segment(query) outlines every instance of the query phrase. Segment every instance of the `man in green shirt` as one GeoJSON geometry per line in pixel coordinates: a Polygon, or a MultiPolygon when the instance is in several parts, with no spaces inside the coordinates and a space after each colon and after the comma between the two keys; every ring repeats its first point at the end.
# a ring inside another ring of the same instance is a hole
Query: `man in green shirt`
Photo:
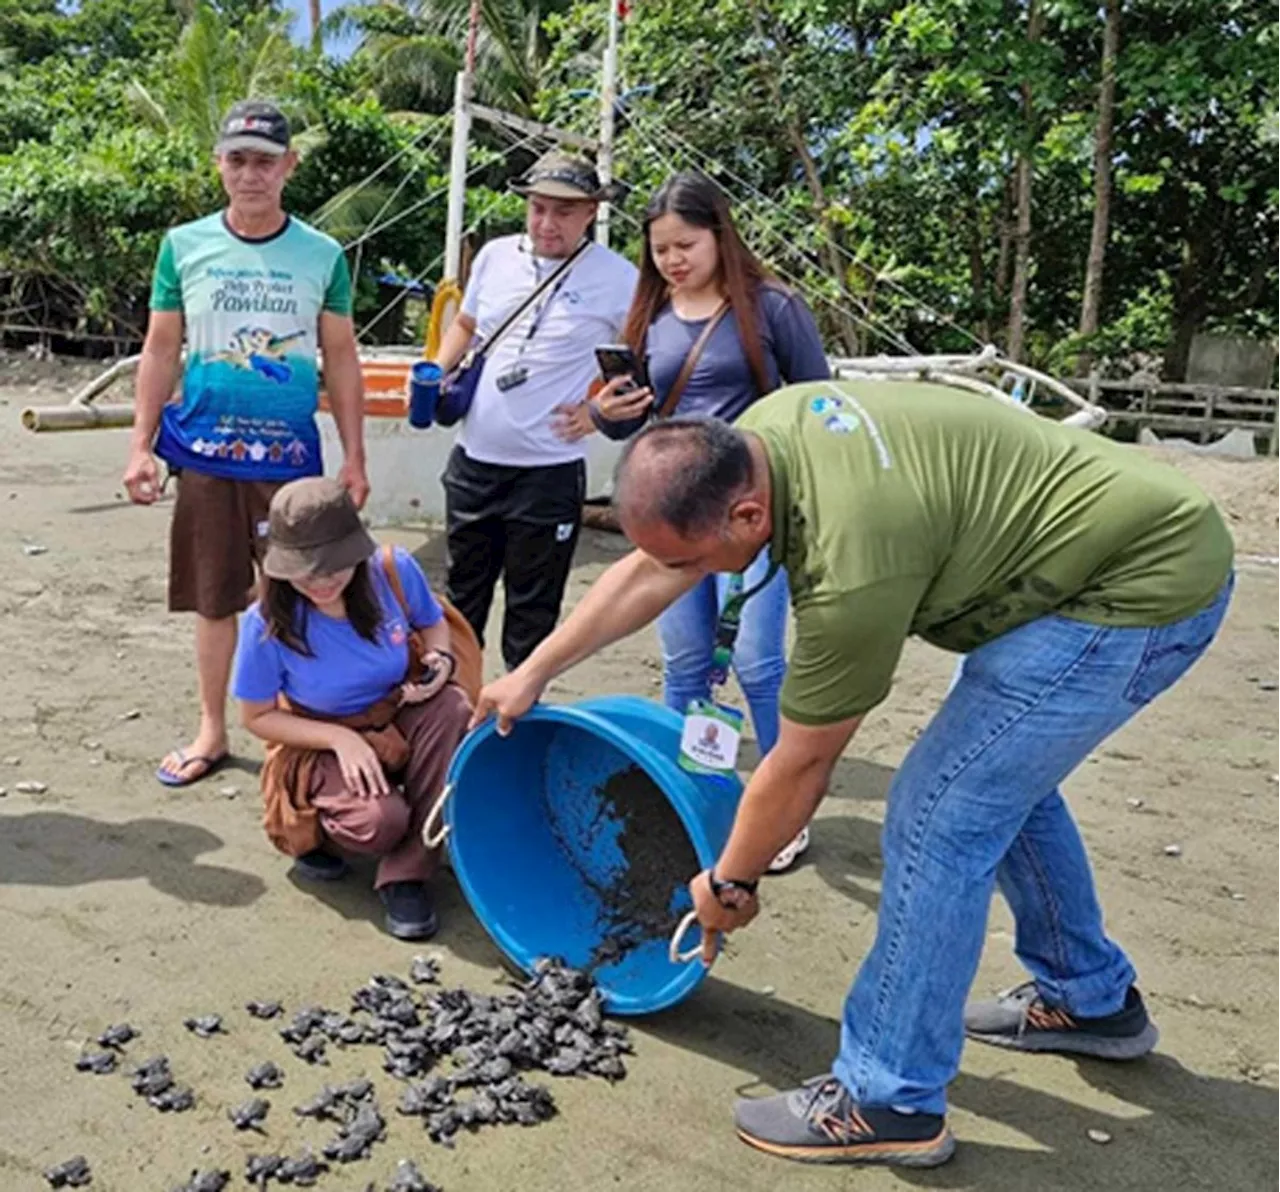
{"type": "Polygon", "coordinates": [[[720,933],[743,927],[758,913],[756,883],[774,853],[810,819],[837,760],[867,713],[886,697],[904,641],[911,634],[966,656],[958,681],[899,769],[888,795],[878,933],[845,1002],[841,1048],[830,1073],[774,1097],[738,1103],[739,1137],[764,1151],[796,1159],[932,1166],[949,1158],[955,1145],[945,1120],[945,1088],[957,1071],[965,1033],[1001,1046],[1129,1059],[1149,1052],[1158,1037],[1136,988],[1134,966],[1105,932],[1084,848],[1059,787],[1091,750],[1190,668],[1215,635],[1231,595],[1232,540],[1212,503],[1179,473],[1114,443],[975,395],[925,383],[844,381],[791,386],[752,407],[734,427],[693,418],[654,423],[629,444],[619,465],[615,499],[622,526],[638,549],[606,571],[565,622],[522,666],[482,691],[475,720],[496,714],[504,731],[560,672],[643,625],[707,573],[740,571],[764,545],[788,575],[797,632],[781,700],[781,739],[752,775],[718,863],[690,884],[710,963],[720,933]],[[965,1004],[981,952],[990,899],[997,882],[1017,920],[1016,950],[1033,980],[994,1001],[965,1004]]]}

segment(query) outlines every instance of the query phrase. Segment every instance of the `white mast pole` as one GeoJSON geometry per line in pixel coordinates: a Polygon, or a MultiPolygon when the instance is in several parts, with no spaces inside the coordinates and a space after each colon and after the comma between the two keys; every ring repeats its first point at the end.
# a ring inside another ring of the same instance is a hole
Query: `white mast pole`
{"type": "MultiPolygon", "coordinates": [[[[603,185],[607,186],[613,181],[613,156],[617,86],[619,23],[619,0],[606,0],[609,6],[607,47],[604,54],[601,94],[601,119],[599,139],[598,172],[603,185]]],[[[603,246],[608,247],[611,211],[610,203],[601,203],[596,226],[596,240],[603,246]]]]}
{"type": "Polygon", "coordinates": [[[468,151],[471,122],[470,102],[472,98],[480,8],[479,0],[472,0],[464,69],[456,76],[454,101],[449,185],[443,274],[446,279],[459,281],[465,209],[468,151]]]}

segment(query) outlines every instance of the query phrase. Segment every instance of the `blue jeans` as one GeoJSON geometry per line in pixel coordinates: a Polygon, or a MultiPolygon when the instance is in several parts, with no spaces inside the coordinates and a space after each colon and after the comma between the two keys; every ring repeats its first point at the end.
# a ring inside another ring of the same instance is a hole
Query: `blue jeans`
{"type": "MultiPolygon", "coordinates": [[[[767,586],[744,603],[732,665],[748,703],[760,754],[765,755],[776,742],[779,730],[778,699],[786,668],[785,632],[789,595],[785,570],[780,569],[767,586]]],[[[708,576],[661,614],[657,623],[663,657],[664,703],[682,715],[693,698],[708,698],[712,691],[710,681],[716,625],[729,579],[728,575],[708,576]]],[[[769,569],[768,551],[764,549],[744,572],[744,587],[749,589],[762,581],[769,569]]]]}
{"type": "Polygon", "coordinates": [[[963,1008],[980,959],[991,897],[997,882],[1016,919],[1015,951],[1047,1001],[1078,1017],[1104,1016],[1120,1009],[1136,972],[1123,950],[1106,935],[1085,848],[1058,786],[1094,748],[1187,671],[1211,643],[1228,608],[1232,586],[1230,578],[1209,607],[1182,621],[1156,628],[1107,628],[1051,614],[1014,630],[967,655],[955,686],[896,774],[888,795],[882,843],[884,870],[876,939],[846,999],[840,1051],[833,1069],[858,1102],[871,1107],[898,1106],[933,1113],[945,1112],[945,1088],[958,1070],[963,1042],[963,1008]]]}

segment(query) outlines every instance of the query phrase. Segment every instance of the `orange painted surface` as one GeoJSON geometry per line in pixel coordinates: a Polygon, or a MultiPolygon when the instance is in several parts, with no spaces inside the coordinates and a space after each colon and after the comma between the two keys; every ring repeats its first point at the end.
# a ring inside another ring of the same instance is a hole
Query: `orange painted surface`
{"type": "MultiPolygon", "coordinates": [[[[400,361],[361,361],[361,369],[364,386],[366,417],[403,419],[408,415],[405,394],[406,383],[412,360],[400,361]]],[[[322,387],[319,397],[320,410],[331,413],[326,394],[322,387]]],[[[587,397],[593,397],[603,385],[598,379],[592,382],[587,397]]]]}
{"type": "MultiPolygon", "coordinates": [[[[361,367],[365,396],[365,417],[404,419],[406,415],[405,385],[412,360],[400,361],[361,361],[361,367]]],[[[318,398],[321,411],[331,412],[326,393],[322,388],[318,398]]]]}

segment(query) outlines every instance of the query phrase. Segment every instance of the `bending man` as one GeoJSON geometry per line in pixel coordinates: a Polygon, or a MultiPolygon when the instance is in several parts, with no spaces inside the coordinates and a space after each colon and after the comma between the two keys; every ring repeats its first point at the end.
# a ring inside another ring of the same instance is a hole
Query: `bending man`
{"type": "Polygon", "coordinates": [[[615,498],[622,527],[638,549],[604,573],[568,619],[518,669],[483,690],[475,717],[497,714],[502,729],[531,706],[551,679],[609,643],[636,631],[707,574],[742,570],[765,545],[788,576],[797,633],[782,695],[780,740],[751,776],[721,858],[691,882],[709,962],[720,933],[743,927],[757,914],[756,882],[778,850],[809,820],[835,764],[867,713],[884,699],[909,634],[966,656],[961,677],[896,774],[887,799],[878,935],[846,998],[840,1050],[830,1073],[778,1096],[739,1103],[735,1120],[744,1142],[798,1160],[934,1165],[949,1159],[955,1144],[946,1124],[946,1087],[957,1072],[965,1033],[1003,1046],[1127,1059],[1145,1054],[1157,1041],[1126,954],[1106,935],[1084,847],[1059,786],[1095,747],[1186,672],[1212,641],[1231,598],[1232,541],[1214,504],[1178,472],[1115,443],[978,397],[922,382],[826,382],[792,386],[753,406],[735,423],[679,418],[652,425],[630,442],[619,464],[615,498]],[[980,957],[990,899],[997,882],[1017,921],[1016,950],[1033,980],[995,1002],[965,1003],[980,957]]]}

